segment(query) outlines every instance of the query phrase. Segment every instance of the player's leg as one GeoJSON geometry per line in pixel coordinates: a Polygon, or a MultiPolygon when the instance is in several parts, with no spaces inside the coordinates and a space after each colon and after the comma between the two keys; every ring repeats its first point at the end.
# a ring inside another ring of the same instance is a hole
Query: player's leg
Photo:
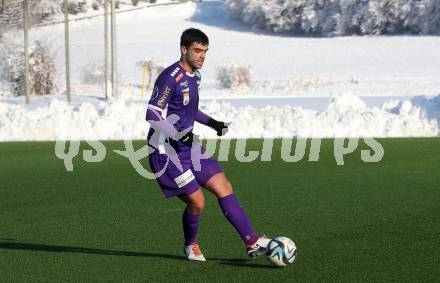
{"type": "Polygon", "coordinates": [[[194,243],[197,243],[196,238],[199,226],[199,222],[200,216],[204,208],[205,200],[203,192],[200,189],[195,192],[189,195],[179,195],[179,197],[187,206],[183,214],[182,219],[184,234],[185,241],[185,245],[190,245],[194,243]]]}
{"type": "Polygon", "coordinates": [[[250,220],[245,211],[241,206],[235,195],[231,184],[223,172],[221,172],[211,177],[204,185],[204,187],[218,198],[218,202],[226,218],[234,227],[240,235],[247,249],[249,256],[255,256],[263,254],[270,239],[263,237],[259,237],[255,231],[250,220]]]}
{"type": "Polygon", "coordinates": [[[201,252],[196,239],[197,234],[199,227],[199,223],[200,215],[204,209],[205,201],[204,194],[199,188],[198,190],[189,195],[180,195],[178,196],[187,206],[183,213],[182,220],[185,242],[183,248],[184,253],[189,260],[200,261],[207,261],[201,252]]]}
{"type": "Polygon", "coordinates": [[[184,211],[182,218],[185,242],[183,248],[186,257],[190,260],[205,261],[196,241],[200,215],[204,207],[204,196],[196,179],[191,170],[191,162],[184,159],[180,160],[182,165],[183,171],[178,168],[171,161],[170,163],[165,155],[155,154],[151,154],[149,160],[151,169],[154,173],[161,172],[165,165],[167,166],[165,172],[158,177],[157,180],[166,198],[177,196],[188,205],[187,206],[184,211]]]}
{"type": "Polygon", "coordinates": [[[235,228],[238,232],[246,245],[253,244],[258,238],[258,237],[247,215],[244,210],[240,205],[235,195],[231,184],[226,177],[224,173],[218,173],[210,178],[204,186],[205,188],[216,196],[219,204],[225,216],[228,220],[235,228]]]}

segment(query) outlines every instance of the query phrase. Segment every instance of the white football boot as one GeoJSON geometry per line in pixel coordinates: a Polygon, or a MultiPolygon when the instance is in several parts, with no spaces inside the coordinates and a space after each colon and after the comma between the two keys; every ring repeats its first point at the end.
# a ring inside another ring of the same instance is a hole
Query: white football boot
{"type": "Polygon", "coordinates": [[[251,257],[255,257],[258,256],[263,255],[266,253],[266,249],[268,245],[271,240],[265,236],[260,236],[256,242],[252,245],[246,247],[248,255],[251,257]]]}
{"type": "Polygon", "coordinates": [[[184,245],[183,248],[184,253],[188,260],[192,261],[196,261],[205,262],[206,260],[202,253],[201,252],[198,244],[196,243],[194,243],[188,246],[184,245]]]}

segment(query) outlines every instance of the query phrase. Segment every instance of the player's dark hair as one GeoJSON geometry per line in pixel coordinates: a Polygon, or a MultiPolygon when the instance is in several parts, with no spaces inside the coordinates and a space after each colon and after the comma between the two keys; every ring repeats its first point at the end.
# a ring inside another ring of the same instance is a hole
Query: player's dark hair
{"type": "Polygon", "coordinates": [[[207,45],[209,44],[209,40],[206,34],[201,31],[201,30],[194,28],[189,28],[184,31],[181,36],[180,46],[185,46],[187,49],[193,42],[199,43],[203,45],[207,45]]]}

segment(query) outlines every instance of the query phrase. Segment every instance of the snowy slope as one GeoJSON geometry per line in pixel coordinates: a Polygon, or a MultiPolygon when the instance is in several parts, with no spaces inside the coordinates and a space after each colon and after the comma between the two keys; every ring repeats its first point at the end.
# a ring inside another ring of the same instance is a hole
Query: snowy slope
{"type": "MultiPolygon", "coordinates": [[[[440,48],[440,37],[419,36],[310,38],[306,37],[286,37],[253,31],[242,24],[231,19],[225,10],[222,1],[204,1],[200,3],[189,2],[182,4],[153,7],[117,14],[118,65],[121,85],[131,84],[137,85],[141,83],[142,71],[135,63],[150,58],[169,64],[175,62],[179,56],[179,35],[185,28],[196,27],[205,31],[210,38],[210,50],[203,71],[203,96],[265,96],[270,94],[279,96],[304,95],[327,96],[344,92],[350,92],[361,96],[393,95],[406,96],[427,95],[436,95],[440,93],[440,48]],[[255,84],[251,89],[233,90],[217,89],[216,84],[216,68],[226,62],[234,62],[240,65],[251,67],[255,84]]],[[[89,20],[73,22],[71,28],[71,53],[73,84],[80,90],[81,77],[84,67],[92,63],[103,64],[103,17],[97,17],[89,20]]],[[[59,45],[59,70],[64,70],[63,35],[63,25],[58,25],[37,30],[31,34],[36,38],[48,38],[52,42],[59,45]]]]}
{"type": "MultiPolygon", "coordinates": [[[[228,137],[381,137],[438,136],[440,121],[440,76],[440,37],[352,37],[330,38],[297,38],[276,36],[253,31],[230,19],[222,7],[222,1],[205,1],[201,3],[190,2],[176,5],[151,7],[118,14],[118,60],[122,97],[105,103],[101,88],[95,89],[81,83],[81,70],[89,64],[103,62],[102,17],[73,22],[71,26],[71,54],[74,96],[72,105],[66,104],[62,91],[56,96],[34,98],[31,105],[23,105],[23,98],[0,98],[0,141],[13,140],[98,139],[145,139],[149,124],[144,121],[146,102],[139,100],[139,89],[126,86],[141,83],[142,71],[135,63],[150,57],[169,64],[177,60],[180,33],[187,27],[198,27],[205,31],[211,38],[209,55],[202,72],[201,109],[216,118],[233,122],[228,137]],[[254,82],[252,88],[227,90],[216,86],[216,67],[228,61],[252,66],[254,82]],[[374,102],[361,96],[384,97],[382,102],[391,96],[397,98],[385,103],[374,102]]],[[[59,47],[58,58],[59,69],[63,71],[63,25],[54,25],[33,30],[32,37],[48,40],[59,47]]],[[[197,125],[195,131],[205,137],[214,137],[213,131],[197,125]]]]}

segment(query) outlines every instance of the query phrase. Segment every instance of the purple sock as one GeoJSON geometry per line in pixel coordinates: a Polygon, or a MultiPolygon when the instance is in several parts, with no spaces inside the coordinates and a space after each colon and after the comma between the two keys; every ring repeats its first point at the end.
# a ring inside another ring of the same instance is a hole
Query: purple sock
{"type": "Polygon", "coordinates": [[[200,215],[191,213],[188,209],[185,209],[182,219],[184,233],[185,243],[187,246],[191,244],[196,243],[196,237],[199,226],[199,221],[200,215]]]}
{"type": "Polygon", "coordinates": [[[244,210],[241,207],[234,193],[225,197],[218,199],[219,204],[225,216],[228,220],[235,228],[238,232],[246,245],[250,245],[256,242],[258,238],[257,234],[254,230],[250,221],[244,210]]]}

